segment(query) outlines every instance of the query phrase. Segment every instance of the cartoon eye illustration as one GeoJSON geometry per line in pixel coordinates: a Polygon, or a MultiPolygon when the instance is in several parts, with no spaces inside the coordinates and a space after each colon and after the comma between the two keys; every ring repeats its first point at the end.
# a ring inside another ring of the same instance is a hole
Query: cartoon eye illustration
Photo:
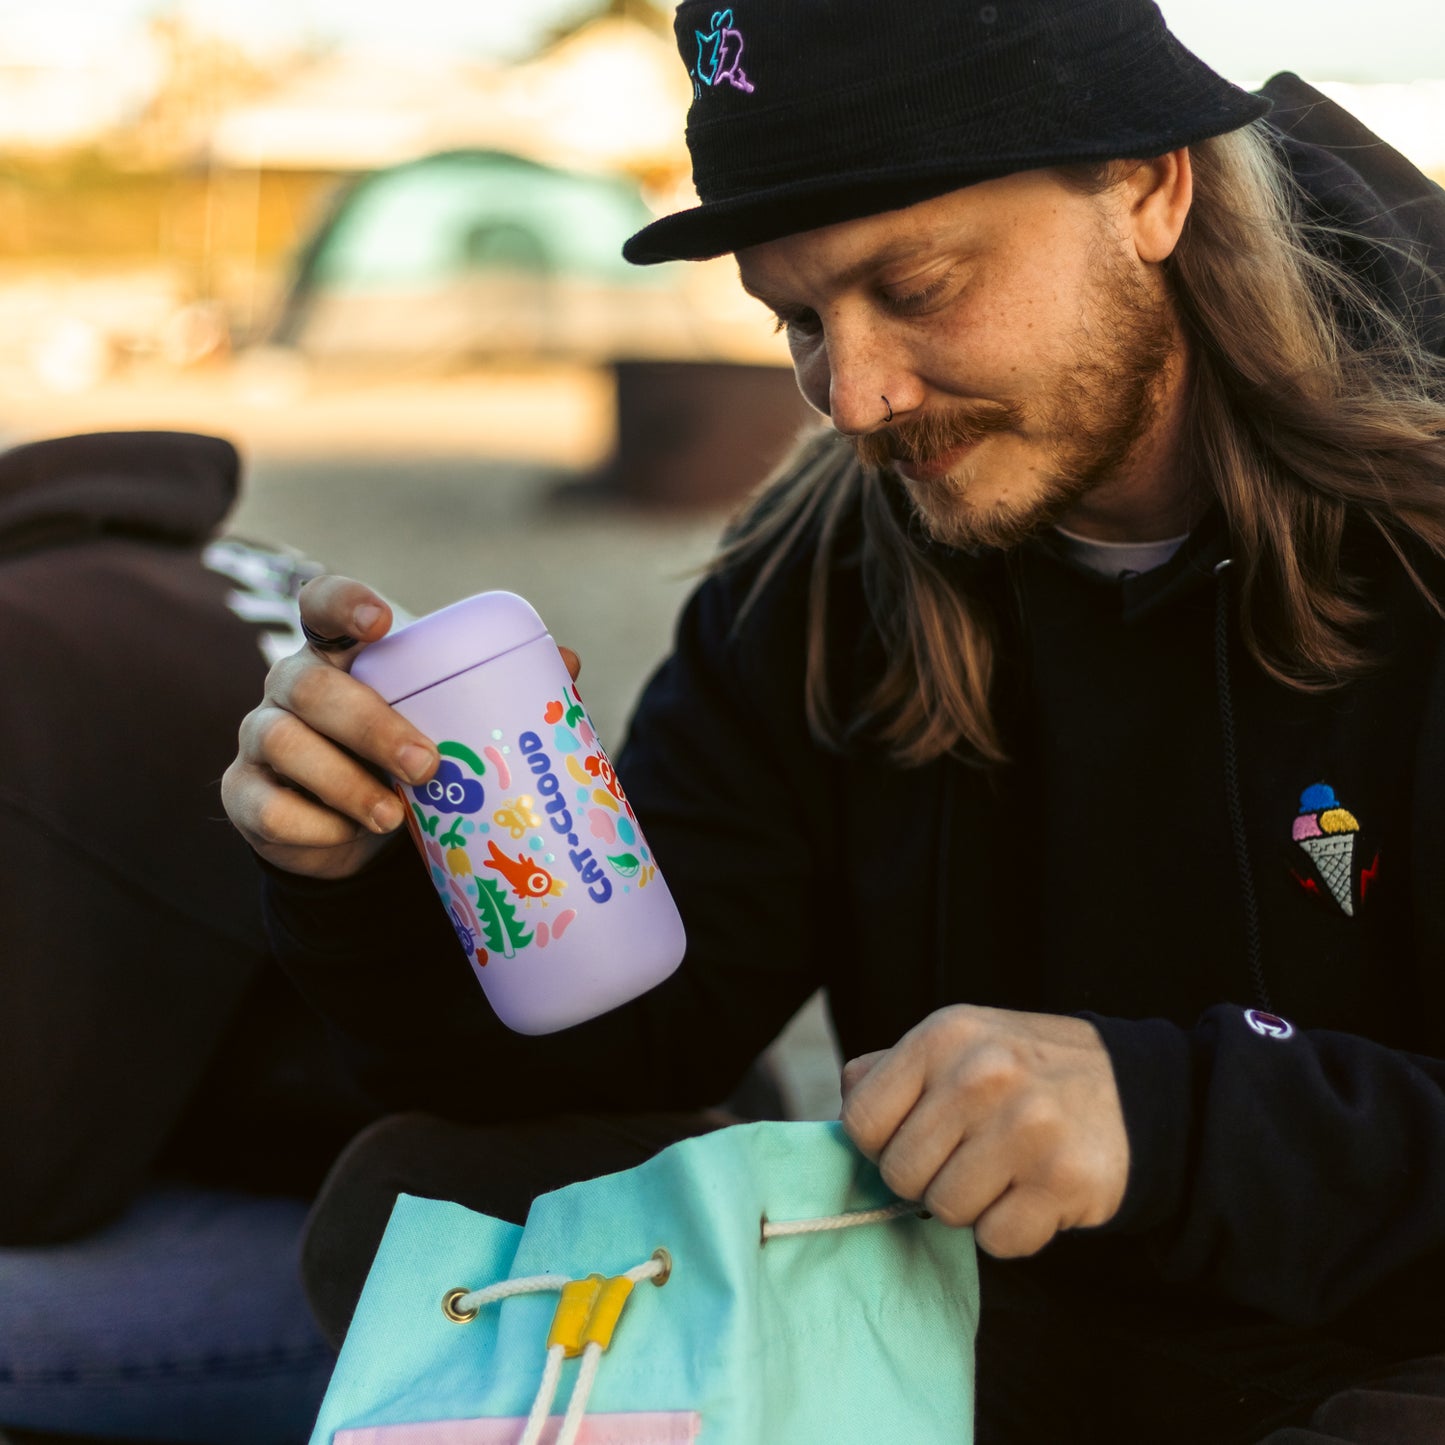
{"type": "Polygon", "coordinates": [[[538,894],[544,894],[550,890],[552,883],[550,875],[541,871],[537,871],[528,876],[526,886],[528,891],[538,894]]]}
{"type": "Polygon", "coordinates": [[[458,764],[445,757],[435,775],[415,794],[443,813],[477,813],[485,803],[485,791],[482,783],[477,779],[464,776],[458,764]]]}

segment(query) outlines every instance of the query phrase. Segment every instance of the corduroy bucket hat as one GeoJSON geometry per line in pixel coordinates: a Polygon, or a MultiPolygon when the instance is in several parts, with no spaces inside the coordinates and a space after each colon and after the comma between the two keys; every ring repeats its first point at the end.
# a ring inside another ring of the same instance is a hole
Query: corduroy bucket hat
{"type": "Polygon", "coordinates": [[[655,221],[625,243],[624,257],[638,264],[711,257],[793,233],[909,205],[988,178],[1072,162],[1152,157],[1244,125],[1268,112],[1269,103],[1224,80],[1173,38],[1150,0],[757,0],[685,0],[677,9],[674,32],[695,89],[686,131],[700,206],[655,221]]]}

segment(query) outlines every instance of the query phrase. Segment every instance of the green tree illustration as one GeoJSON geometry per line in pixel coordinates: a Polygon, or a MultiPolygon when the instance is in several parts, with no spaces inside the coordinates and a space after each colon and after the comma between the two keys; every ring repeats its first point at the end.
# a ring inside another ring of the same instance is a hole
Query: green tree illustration
{"type": "Polygon", "coordinates": [[[517,918],[514,906],[507,898],[502,885],[490,879],[476,878],[472,880],[476,887],[478,914],[489,950],[505,957],[514,957],[517,950],[531,943],[533,935],[517,918]]]}

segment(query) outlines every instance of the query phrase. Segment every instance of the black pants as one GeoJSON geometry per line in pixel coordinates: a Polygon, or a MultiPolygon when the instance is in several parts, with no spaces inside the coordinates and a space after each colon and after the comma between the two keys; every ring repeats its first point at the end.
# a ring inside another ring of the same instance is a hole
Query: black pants
{"type": "MultiPolygon", "coordinates": [[[[1230,1310],[1122,1320],[1059,1288],[1045,1270],[1030,1262],[1004,1263],[980,1256],[983,1311],[978,1339],[976,1445],[1445,1445],[1445,1354],[1409,1360],[1389,1359],[1330,1337],[1230,1310]]],[[[361,1134],[338,1160],[313,1210],[303,1252],[306,1291],[323,1329],[336,1344],[343,1337],[397,1192],[448,1199],[496,1217],[522,1222],[535,1195],[639,1164],[669,1144],[731,1122],[725,1115],[710,1113],[607,1118],[571,1116],[506,1127],[470,1128],[418,1115],[393,1116],[361,1134]]]]}

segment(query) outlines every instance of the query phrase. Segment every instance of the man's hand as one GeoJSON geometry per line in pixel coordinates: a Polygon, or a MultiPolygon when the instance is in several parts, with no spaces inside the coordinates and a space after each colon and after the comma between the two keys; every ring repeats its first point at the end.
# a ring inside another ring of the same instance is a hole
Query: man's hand
{"type": "MultiPolygon", "coordinates": [[[[360,871],[404,820],[404,805],[385,779],[388,774],[415,785],[427,781],[440,763],[435,745],[369,688],[348,675],[362,648],[386,635],[393,617],[387,603],[363,584],[341,577],[321,577],[307,584],[300,595],[301,614],[310,642],[270,669],[262,703],[241,722],[239,754],[222,779],[223,802],[234,823],[259,854],[282,869],[315,877],[340,878],[360,871]]],[[[578,670],[576,655],[561,650],[574,679],[578,670]]]]}
{"type": "Polygon", "coordinates": [[[936,1012],[908,1033],[893,1049],[850,1061],[844,1068],[842,1122],[853,1141],[880,1167],[884,1180],[901,1198],[920,1201],[946,1225],[974,1227],[979,1247],[999,1258],[1034,1254],[1063,1229],[1103,1224],[1116,1214],[1123,1200],[1129,1168],[1129,1148],[1111,1062],[1095,1028],[1081,1020],[960,1005],[936,1012]]]}
{"type": "Polygon", "coordinates": [[[364,647],[386,635],[393,617],[385,601],[361,583],[338,577],[321,577],[305,585],[300,598],[302,620],[312,641],[270,669],[262,703],[241,722],[238,755],[223,777],[222,794],[227,813],[254,849],[276,866],[309,876],[339,878],[360,871],[404,820],[403,804],[384,779],[387,773],[417,784],[429,778],[440,760],[434,746],[373,691],[349,676],[350,667],[364,647]]]}

